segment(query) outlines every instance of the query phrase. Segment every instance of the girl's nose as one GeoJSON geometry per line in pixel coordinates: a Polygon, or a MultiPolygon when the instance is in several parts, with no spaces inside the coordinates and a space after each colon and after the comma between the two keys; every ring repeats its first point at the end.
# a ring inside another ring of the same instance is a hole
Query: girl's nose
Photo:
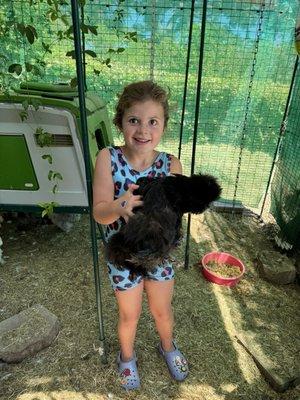
{"type": "Polygon", "coordinates": [[[148,133],[149,128],[147,123],[140,123],[140,132],[144,134],[144,133],[148,133]]]}

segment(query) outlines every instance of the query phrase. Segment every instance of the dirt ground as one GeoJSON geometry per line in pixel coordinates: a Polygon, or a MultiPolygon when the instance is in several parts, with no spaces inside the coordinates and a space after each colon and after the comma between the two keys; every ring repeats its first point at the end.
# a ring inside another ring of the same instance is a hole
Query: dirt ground
{"type": "Polygon", "coordinates": [[[16,220],[5,219],[1,229],[5,262],[0,268],[0,322],[35,304],[41,304],[57,316],[60,322],[60,332],[51,346],[17,364],[0,364],[0,400],[91,400],[114,399],[142,399],[269,400],[300,400],[300,387],[292,388],[283,393],[276,393],[264,379],[252,358],[237,341],[235,336],[240,333],[248,337],[262,355],[269,360],[270,365],[286,377],[299,377],[299,286],[295,284],[280,286],[264,281],[257,269],[256,256],[263,250],[269,250],[274,264],[280,254],[274,250],[270,236],[273,228],[262,225],[252,217],[240,217],[207,211],[204,215],[193,217],[191,231],[189,270],[183,268],[185,241],[173,256],[176,273],[176,289],[173,303],[176,323],[175,336],[178,344],[189,360],[190,374],[184,383],[173,382],[156,350],[158,338],[145,302],[138,329],[136,348],[142,385],[139,391],[127,393],[119,388],[115,365],[115,357],[118,350],[117,327],[117,308],[103,260],[103,246],[99,245],[105,335],[109,351],[107,365],[100,364],[98,332],[90,238],[89,218],[85,214],[68,234],[51,224],[38,224],[19,227],[16,220]],[[237,286],[230,288],[213,284],[203,279],[199,261],[205,253],[213,250],[228,251],[244,261],[247,273],[237,286]]]}

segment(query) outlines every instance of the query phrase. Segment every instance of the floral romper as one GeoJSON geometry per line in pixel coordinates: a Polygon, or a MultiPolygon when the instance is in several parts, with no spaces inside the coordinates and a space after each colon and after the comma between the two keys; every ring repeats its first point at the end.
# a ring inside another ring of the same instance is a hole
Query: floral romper
{"type": "MultiPolygon", "coordinates": [[[[117,146],[108,148],[111,156],[111,161],[112,175],[115,188],[114,199],[118,198],[128,190],[128,185],[133,183],[135,184],[140,177],[163,177],[170,174],[171,155],[164,152],[159,153],[152,165],[145,170],[140,172],[133,169],[128,162],[123,153],[121,148],[117,146]]],[[[107,261],[109,276],[113,289],[123,291],[137,286],[144,278],[159,281],[164,281],[174,279],[174,270],[171,263],[167,260],[164,260],[162,264],[159,265],[145,276],[141,274],[131,274],[128,269],[118,267],[107,261]]],[[[125,222],[122,217],[105,227],[105,236],[107,241],[114,233],[118,231],[125,222]]]]}

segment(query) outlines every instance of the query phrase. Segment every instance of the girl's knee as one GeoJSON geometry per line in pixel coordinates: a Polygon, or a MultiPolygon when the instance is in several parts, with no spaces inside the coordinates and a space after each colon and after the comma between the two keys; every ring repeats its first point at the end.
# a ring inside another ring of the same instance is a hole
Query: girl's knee
{"type": "Polygon", "coordinates": [[[151,313],[155,320],[169,320],[173,318],[173,313],[172,308],[170,305],[169,307],[161,308],[156,308],[150,307],[150,309],[151,313]]]}
{"type": "Polygon", "coordinates": [[[125,311],[123,310],[119,312],[119,318],[120,322],[128,324],[132,324],[137,323],[140,317],[141,311],[141,310],[142,309],[138,308],[134,310],[127,310],[125,311]]]}

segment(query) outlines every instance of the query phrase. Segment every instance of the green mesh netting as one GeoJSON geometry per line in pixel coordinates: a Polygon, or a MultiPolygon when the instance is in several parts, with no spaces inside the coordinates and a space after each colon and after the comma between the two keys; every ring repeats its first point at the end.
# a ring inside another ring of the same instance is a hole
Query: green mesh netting
{"type": "MultiPolygon", "coordinates": [[[[259,212],[266,192],[292,76],[296,55],[294,44],[294,28],[299,9],[299,0],[208,0],[207,8],[200,110],[196,147],[196,159],[195,170],[213,174],[218,177],[223,187],[223,198],[229,202],[241,202],[259,212]]],[[[108,103],[109,112],[112,120],[117,91],[125,84],[135,80],[153,78],[159,83],[170,88],[172,114],[168,130],[161,147],[177,155],[178,148],[191,9],[192,1],[162,0],[86,0],[82,9],[82,31],[84,35],[87,88],[98,92],[108,103]]],[[[2,0],[0,15],[0,85],[4,88],[18,84],[20,80],[30,80],[52,82],[68,82],[76,76],[72,38],[70,2],[54,0],[2,0]]],[[[190,174],[201,26],[204,1],[196,0],[195,7],[181,156],[185,174],[190,174]]],[[[282,169],[278,169],[274,184],[277,188],[284,179],[284,196],[276,194],[273,207],[276,218],[282,218],[282,223],[290,221],[288,208],[280,202],[288,196],[296,196],[291,191],[295,186],[296,174],[286,173],[286,167],[299,164],[299,152],[295,153],[292,141],[297,139],[289,132],[296,132],[296,119],[293,125],[289,117],[289,126],[281,157],[282,169]],[[286,147],[290,139],[290,152],[286,147]]],[[[294,213],[296,206],[289,206],[294,213]]]]}
{"type": "Polygon", "coordinates": [[[288,115],[285,133],[282,141],[280,154],[276,165],[276,169],[271,188],[271,211],[281,229],[281,238],[293,246],[300,248],[300,69],[298,65],[288,115]]]}

